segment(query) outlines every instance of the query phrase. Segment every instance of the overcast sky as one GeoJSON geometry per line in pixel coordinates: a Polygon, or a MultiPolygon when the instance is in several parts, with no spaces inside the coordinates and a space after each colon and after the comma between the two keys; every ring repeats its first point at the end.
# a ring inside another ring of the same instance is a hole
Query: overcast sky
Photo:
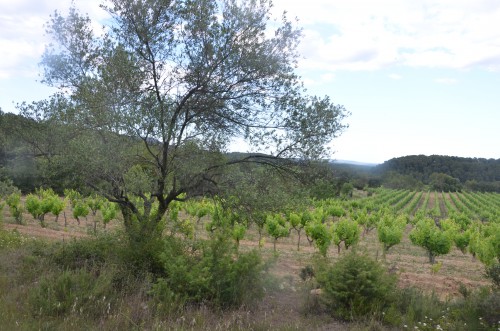
{"type": "MultiPolygon", "coordinates": [[[[350,126],[341,137],[334,141],[332,158],[379,163],[394,157],[417,154],[433,154],[500,159],[500,1],[496,0],[380,0],[376,1],[368,0],[274,0],[274,10],[278,16],[285,9],[290,18],[297,17],[304,33],[301,48],[303,56],[298,70],[311,94],[329,95],[334,102],[345,106],[352,114],[346,121],[350,126]]],[[[52,91],[40,83],[38,64],[46,42],[43,25],[55,9],[66,12],[71,0],[0,0],[0,107],[5,111],[15,111],[14,103],[43,99],[52,91]]],[[[95,0],[75,0],[76,6],[98,20],[106,17],[95,0]]]]}

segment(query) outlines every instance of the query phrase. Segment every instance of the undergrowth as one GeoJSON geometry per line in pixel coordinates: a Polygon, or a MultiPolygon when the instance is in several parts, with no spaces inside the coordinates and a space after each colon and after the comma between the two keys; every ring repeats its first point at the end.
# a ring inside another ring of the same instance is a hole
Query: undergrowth
{"type": "MultiPolygon", "coordinates": [[[[314,295],[305,295],[305,312],[309,315],[319,315],[327,313],[339,318],[353,322],[353,328],[357,330],[390,330],[394,328],[400,330],[485,330],[498,331],[500,327],[500,293],[496,284],[490,287],[484,287],[474,291],[464,288],[462,292],[463,297],[442,302],[435,294],[426,294],[415,288],[396,288],[395,283],[395,276],[388,273],[382,264],[365,256],[353,252],[345,255],[336,262],[332,264],[324,259],[318,259],[313,271],[309,270],[308,274],[315,274],[315,280],[309,281],[309,288],[313,288],[314,295]]],[[[490,278],[496,276],[496,267],[490,267],[488,271],[490,278]]]]}
{"type": "MultiPolygon", "coordinates": [[[[117,234],[100,236],[96,238],[73,240],[68,242],[48,243],[26,239],[18,233],[0,230],[0,319],[3,329],[40,329],[44,330],[91,329],[107,330],[126,329],[168,329],[167,325],[197,326],[202,329],[204,324],[218,324],[206,319],[227,310],[237,311],[240,307],[249,306],[263,294],[263,264],[258,252],[238,253],[232,242],[220,236],[201,241],[195,247],[174,236],[163,238],[155,253],[157,261],[155,269],[139,269],[137,265],[149,265],[143,261],[129,259],[133,253],[127,239],[117,234]],[[193,316],[187,324],[185,320],[189,315],[193,316]],[[206,311],[201,317],[199,311],[206,311]]],[[[247,316],[245,323],[250,326],[251,321],[247,316]]]]}

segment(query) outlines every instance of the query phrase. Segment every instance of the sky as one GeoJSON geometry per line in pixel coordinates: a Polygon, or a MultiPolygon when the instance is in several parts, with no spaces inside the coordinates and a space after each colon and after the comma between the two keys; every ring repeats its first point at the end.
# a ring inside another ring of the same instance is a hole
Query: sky
{"type": "MultiPolygon", "coordinates": [[[[302,56],[297,70],[311,95],[327,95],[337,104],[343,105],[351,114],[345,121],[349,126],[340,137],[332,141],[332,159],[379,163],[395,157],[420,154],[488,158],[500,159],[500,0],[307,0],[274,0],[273,13],[278,17],[286,10],[288,18],[298,18],[297,25],[303,28],[303,36],[299,51],[302,56]]],[[[44,24],[55,9],[66,13],[72,0],[0,0],[0,106],[4,112],[16,112],[15,104],[24,101],[29,102],[45,98],[54,91],[41,83],[39,64],[45,45],[49,42],[44,32],[44,24]]],[[[95,0],[75,0],[76,7],[99,22],[107,17],[95,0]]]]}

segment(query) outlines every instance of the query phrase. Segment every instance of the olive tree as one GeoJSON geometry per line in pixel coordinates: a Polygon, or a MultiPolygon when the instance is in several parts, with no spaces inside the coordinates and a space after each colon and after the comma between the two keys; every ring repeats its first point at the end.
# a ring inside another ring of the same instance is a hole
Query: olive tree
{"type": "Polygon", "coordinates": [[[72,7],[66,16],[56,11],[47,23],[47,31],[52,40],[42,58],[44,83],[61,89],[51,100],[20,107],[23,114],[39,122],[58,123],[69,129],[64,146],[57,154],[63,155],[64,169],[75,169],[80,181],[98,191],[110,201],[119,205],[128,232],[138,234],[137,238],[147,238],[158,232],[172,201],[181,200],[204,187],[211,189],[216,186],[223,168],[237,163],[254,162],[283,169],[297,160],[315,159],[329,154],[328,144],[346,128],[342,121],[348,114],[342,106],[336,105],[329,98],[306,95],[302,82],[295,72],[299,57],[297,49],[302,31],[284,15],[279,20],[272,17],[270,0],[107,0],[101,6],[111,16],[103,30],[95,33],[91,19],[72,7]],[[225,152],[234,139],[245,140],[250,152],[238,158],[227,159],[225,152]],[[141,198],[140,209],[132,196],[141,198]]]}

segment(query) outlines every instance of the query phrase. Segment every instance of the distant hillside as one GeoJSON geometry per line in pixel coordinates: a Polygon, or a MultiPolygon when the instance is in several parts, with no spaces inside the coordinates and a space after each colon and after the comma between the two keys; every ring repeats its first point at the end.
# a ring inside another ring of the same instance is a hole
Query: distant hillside
{"type": "Polygon", "coordinates": [[[345,164],[362,166],[373,167],[379,165],[376,163],[371,163],[355,161],[347,160],[330,160],[330,162],[338,164],[345,164]]]}
{"type": "Polygon", "coordinates": [[[397,158],[393,158],[374,168],[375,173],[384,176],[391,172],[401,175],[409,176],[427,185],[431,180],[432,173],[445,174],[459,180],[461,184],[465,184],[471,189],[489,191],[496,191],[500,190],[500,159],[469,158],[450,156],[433,155],[429,156],[421,155],[413,155],[397,158]]]}

